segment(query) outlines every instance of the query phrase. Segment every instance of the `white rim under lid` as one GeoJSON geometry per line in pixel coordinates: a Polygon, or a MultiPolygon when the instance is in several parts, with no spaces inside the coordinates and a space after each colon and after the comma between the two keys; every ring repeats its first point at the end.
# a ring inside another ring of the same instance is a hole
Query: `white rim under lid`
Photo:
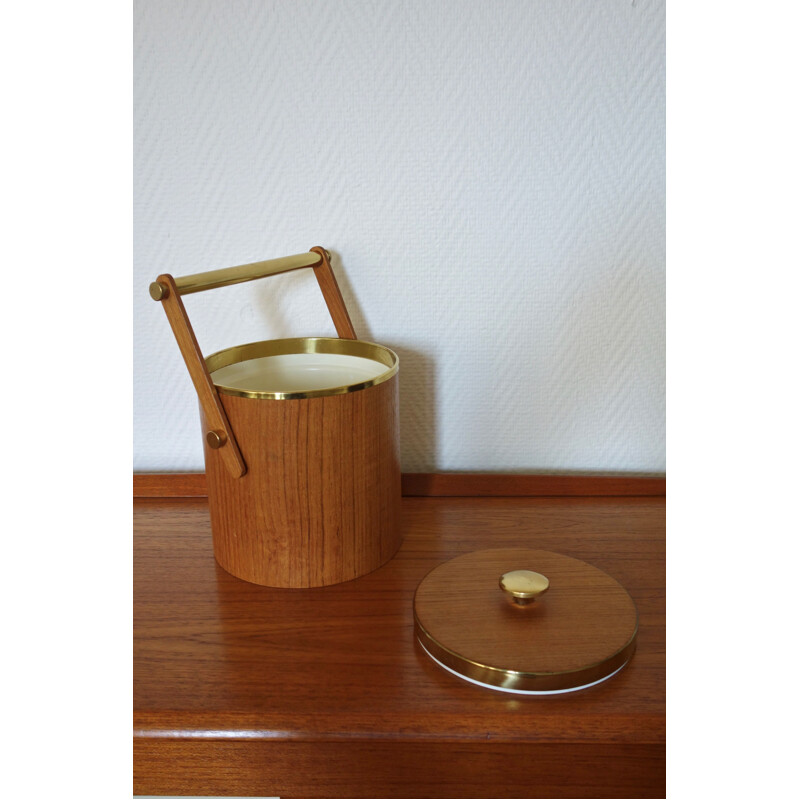
{"type": "Polygon", "coordinates": [[[352,393],[372,388],[393,378],[399,370],[399,360],[396,354],[385,346],[360,340],[324,337],[306,337],[290,339],[268,340],[239,345],[214,353],[205,359],[207,369],[220,394],[267,400],[287,400],[308,399],[352,393]]]}
{"type": "Polygon", "coordinates": [[[348,355],[315,352],[277,355],[251,359],[223,367],[210,374],[214,383],[235,389],[254,392],[287,393],[318,391],[342,386],[359,384],[374,380],[387,370],[387,366],[371,359],[348,355]]]}
{"type": "Polygon", "coordinates": [[[612,672],[605,676],[586,684],[573,686],[568,688],[548,690],[528,690],[511,688],[488,683],[472,678],[453,669],[440,661],[431,653],[430,653],[420,639],[420,644],[422,648],[435,663],[453,675],[475,685],[501,692],[523,695],[550,695],[567,693],[582,690],[601,683],[609,679],[618,673],[627,664],[629,659],[625,661],[622,665],[612,672]]]}

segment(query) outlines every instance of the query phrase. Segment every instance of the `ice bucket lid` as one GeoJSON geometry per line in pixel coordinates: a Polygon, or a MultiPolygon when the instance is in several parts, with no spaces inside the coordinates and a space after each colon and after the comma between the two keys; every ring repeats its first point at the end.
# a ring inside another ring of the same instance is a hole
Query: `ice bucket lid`
{"type": "Polygon", "coordinates": [[[414,599],[415,634],[425,651],[445,669],[466,680],[493,689],[523,694],[548,694],[580,690],[610,678],[626,664],[634,652],[638,625],[636,606],[627,591],[612,577],[585,562],[550,551],[523,549],[493,549],[469,553],[437,566],[421,581],[414,599]]]}
{"type": "Polygon", "coordinates": [[[206,366],[217,389],[221,394],[260,399],[300,399],[350,393],[377,385],[393,377],[399,369],[399,359],[393,351],[381,345],[359,340],[317,337],[271,340],[240,345],[212,354],[206,358],[206,366]]]}

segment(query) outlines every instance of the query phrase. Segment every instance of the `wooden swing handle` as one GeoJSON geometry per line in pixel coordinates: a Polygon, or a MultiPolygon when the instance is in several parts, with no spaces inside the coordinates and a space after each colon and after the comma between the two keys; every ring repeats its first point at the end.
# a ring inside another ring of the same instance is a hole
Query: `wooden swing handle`
{"type": "Polygon", "coordinates": [[[195,388],[205,417],[211,427],[205,434],[209,446],[220,451],[220,455],[233,478],[246,474],[247,468],[216,388],[212,380],[180,296],[252,280],[305,267],[312,267],[339,337],[349,339],[357,338],[332,269],[328,252],[323,247],[316,247],[307,253],[191,275],[176,279],[169,274],[162,274],[150,286],[150,296],[162,304],[195,388]]]}
{"type": "MultiPolygon", "coordinates": [[[[180,296],[249,281],[306,267],[313,267],[319,286],[340,338],[356,339],[357,337],[330,265],[330,257],[328,251],[321,247],[314,247],[308,252],[276,259],[268,260],[175,278],[174,286],[180,296]]],[[[165,297],[163,283],[160,278],[150,286],[151,297],[156,300],[161,300],[165,297]]]]}

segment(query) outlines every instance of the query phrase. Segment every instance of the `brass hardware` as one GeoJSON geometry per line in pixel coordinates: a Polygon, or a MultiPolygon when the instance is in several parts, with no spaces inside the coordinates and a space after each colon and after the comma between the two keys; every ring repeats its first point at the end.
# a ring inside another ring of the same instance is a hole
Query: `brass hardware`
{"type": "Polygon", "coordinates": [[[354,356],[369,359],[385,365],[388,369],[376,377],[360,383],[324,389],[287,393],[243,390],[215,383],[218,393],[226,395],[258,399],[304,399],[350,393],[377,385],[393,377],[399,369],[399,357],[391,350],[381,345],[360,340],[318,337],[314,338],[297,338],[261,341],[232,347],[209,355],[204,361],[213,381],[215,371],[230,365],[257,358],[280,355],[310,353],[322,353],[354,356]]]}
{"type": "MultiPolygon", "coordinates": [[[[163,306],[200,400],[201,409],[209,424],[217,428],[207,440],[210,447],[217,449],[228,443],[221,456],[232,476],[241,477],[247,470],[217,390],[201,352],[181,299],[183,295],[249,281],[276,274],[307,267],[312,267],[338,335],[354,342],[357,338],[330,264],[330,252],[321,247],[316,247],[305,253],[189,275],[175,279],[172,275],[162,273],[150,287],[151,296],[156,300],[164,300],[163,306]]],[[[366,346],[386,350],[383,358],[374,359],[390,368],[372,380],[313,393],[277,394],[246,394],[229,387],[230,391],[224,393],[245,396],[287,398],[315,397],[356,391],[385,381],[396,373],[398,359],[393,352],[375,345],[366,346]]],[[[233,357],[230,364],[244,359],[233,357]]]]}
{"type": "Polygon", "coordinates": [[[168,296],[169,290],[166,285],[157,281],[153,281],[149,287],[149,293],[153,300],[160,301],[164,299],[168,296]]]}
{"type": "Polygon", "coordinates": [[[414,600],[415,633],[422,648],[440,665],[461,678],[502,691],[531,693],[575,691],[609,678],[626,664],[635,650],[638,618],[634,601],[620,584],[597,568],[576,559],[547,551],[516,548],[478,551],[455,558],[434,568],[418,586],[414,600]],[[557,588],[555,594],[527,608],[511,605],[516,593],[523,600],[540,593],[551,583],[557,588]],[[509,566],[537,566],[550,577],[520,569],[499,576],[502,592],[498,595],[498,576],[509,566]]]}
{"type": "Polygon", "coordinates": [[[227,437],[224,431],[219,431],[211,430],[206,435],[206,439],[210,448],[215,449],[221,448],[227,442],[227,437]]]}
{"type": "Polygon", "coordinates": [[[221,269],[175,278],[175,283],[179,296],[249,281],[276,274],[306,267],[315,267],[323,263],[320,254],[316,252],[309,252],[300,254],[221,269]]]}
{"type": "Polygon", "coordinates": [[[527,693],[532,692],[562,692],[586,687],[610,677],[621,669],[630,659],[635,651],[638,621],[630,638],[617,652],[604,661],[581,669],[550,672],[528,672],[487,665],[454,652],[437,641],[424,627],[414,611],[415,634],[423,648],[433,659],[455,674],[473,682],[507,691],[527,693]]]}
{"type": "Polygon", "coordinates": [[[512,602],[518,605],[527,605],[533,602],[551,587],[548,578],[539,573],[527,570],[514,570],[501,575],[499,582],[500,588],[509,595],[512,602]]]}

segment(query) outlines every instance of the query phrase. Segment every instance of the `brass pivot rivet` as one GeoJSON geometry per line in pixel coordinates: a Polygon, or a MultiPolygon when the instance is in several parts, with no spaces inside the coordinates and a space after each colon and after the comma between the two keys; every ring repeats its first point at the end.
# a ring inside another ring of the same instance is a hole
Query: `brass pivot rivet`
{"type": "Polygon", "coordinates": [[[224,432],[220,431],[215,431],[211,430],[206,435],[206,439],[210,448],[215,449],[221,448],[226,442],[227,438],[224,432]]]}
{"type": "Polygon", "coordinates": [[[156,301],[160,301],[167,297],[169,293],[168,285],[155,281],[150,284],[149,289],[150,296],[156,301]]]}
{"type": "Polygon", "coordinates": [[[516,570],[505,573],[500,577],[499,586],[510,598],[512,602],[518,605],[528,605],[548,590],[550,585],[548,578],[539,573],[527,570],[516,570]]]}

